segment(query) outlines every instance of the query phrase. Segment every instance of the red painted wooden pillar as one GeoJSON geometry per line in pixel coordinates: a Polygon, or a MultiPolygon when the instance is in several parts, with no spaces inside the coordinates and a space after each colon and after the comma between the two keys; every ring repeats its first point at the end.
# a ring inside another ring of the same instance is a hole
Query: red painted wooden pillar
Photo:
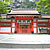
{"type": "Polygon", "coordinates": [[[36,19],[36,32],[38,35],[38,19],[36,19]]]}
{"type": "Polygon", "coordinates": [[[50,33],[50,19],[49,21],[49,35],[50,33]]]}
{"type": "Polygon", "coordinates": [[[0,32],[1,30],[1,20],[0,22],[0,32]]]}
{"type": "Polygon", "coordinates": [[[16,31],[16,26],[17,24],[16,21],[17,23],[16,19],[17,17],[15,15],[15,33],[16,31]]]}
{"type": "Polygon", "coordinates": [[[29,28],[28,26],[29,34],[31,32],[30,23],[29,24],[29,28]]]}
{"type": "MultiPolygon", "coordinates": [[[[48,28],[50,28],[50,26],[49,27],[50,22],[49,24],[49,18],[48,20],[48,28]]],[[[48,35],[50,33],[50,29],[49,29],[48,35]]]]}
{"type": "Polygon", "coordinates": [[[15,33],[16,31],[16,15],[15,17],[15,33]]]}
{"type": "Polygon", "coordinates": [[[20,22],[19,24],[19,33],[20,31],[20,22]]]}
{"type": "MultiPolygon", "coordinates": [[[[18,33],[21,33],[20,24],[21,24],[20,21],[19,22],[19,24],[18,33]]],[[[19,21],[20,19],[21,21],[22,16],[18,16],[20,17],[19,21]]]]}
{"type": "Polygon", "coordinates": [[[32,33],[34,30],[33,23],[34,25],[33,20],[33,16],[32,19],[32,33]]]}
{"type": "Polygon", "coordinates": [[[11,34],[12,32],[12,18],[11,20],[11,34]]]}

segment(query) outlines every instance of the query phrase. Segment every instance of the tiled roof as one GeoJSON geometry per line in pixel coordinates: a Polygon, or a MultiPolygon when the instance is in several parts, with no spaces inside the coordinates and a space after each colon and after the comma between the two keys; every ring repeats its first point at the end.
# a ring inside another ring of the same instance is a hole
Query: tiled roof
{"type": "Polygon", "coordinates": [[[42,17],[45,18],[50,18],[50,15],[46,14],[42,14],[42,17]]]}
{"type": "Polygon", "coordinates": [[[17,9],[19,10],[16,9],[14,10],[12,10],[11,13],[8,14],[39,14],[38,11],[31,9],[17,9]]]}

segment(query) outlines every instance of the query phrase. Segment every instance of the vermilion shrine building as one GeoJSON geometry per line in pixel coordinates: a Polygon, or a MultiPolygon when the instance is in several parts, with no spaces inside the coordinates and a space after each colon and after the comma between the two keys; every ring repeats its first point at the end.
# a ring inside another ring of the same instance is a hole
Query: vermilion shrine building
{"type": "Polygon", "coordinates": [[[50,16],[42,16],[42,15],[38,13],[39,12],[32,9],[28,9],[30,10],[26,9],[24,10],[20,9],[16,10],[18,9],[14,10],[12,10],[12,12],[6,15],[6,19],[8,19],[3,21],[2,19],[0,22],[0,33],[4,33],[8,34],[6,33],[10,34],[14,34],[17,33],[15,34],[20,33],[26,33],[39,34],[50,34],[50,16]]]}

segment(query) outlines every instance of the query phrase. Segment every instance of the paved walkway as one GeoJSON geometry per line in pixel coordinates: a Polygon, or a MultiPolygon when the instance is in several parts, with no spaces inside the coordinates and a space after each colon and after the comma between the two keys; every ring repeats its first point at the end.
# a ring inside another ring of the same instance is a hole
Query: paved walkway
{"type": "Polygon", "coordinates": [[[46,34],[41,35],[33,34],[0,34],[0,43],[5,43],[18,44],[50,44],[50,35],[44,35],[46,34]]]}
{"type": "Polygon", "coordinates": [[[17,48],[19,49],[15,48],[0,48],[0,50],[50,50],[49,48],[44,49],[46,48],[43,49],[39,49],[37,48],[35,49],[36,48],[32,49],[28,48],[30,49],[26,48],[17,48]]]}

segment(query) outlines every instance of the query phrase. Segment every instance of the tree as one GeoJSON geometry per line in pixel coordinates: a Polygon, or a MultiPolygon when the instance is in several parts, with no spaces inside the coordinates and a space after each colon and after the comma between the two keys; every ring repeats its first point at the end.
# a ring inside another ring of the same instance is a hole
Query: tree
{"type": "Polygon", "coordinates": [[[7,12],[7,6],[6,8],[7,4],[1,1],[0,2],[0,14],[6,14],[7,12]]]}
{"type": "Polygon", "coordinates": [[[50,14],[50,0],[39,0],[39,2],[36,2],[37,8],[36,9],[42,14],[50,14]]]}
{"type": "Polygon", "coordinates": [[[27,0],[23,2],[22,3],[20,6],[20,8],[35,8],[35,3],[31,1],[27,0]]]}
{"type": "Polygon", "coordinates": [[[3,2],[0,0],[0,14],[6,14],[10,12],[11,8],[9,5],[11,3],[7,1],[9,0],[5,0],[5,2],[3,2]]]}
{"type": "Polygon", "coordinates": [[[4,0],[5,3],[9,5],[9,4],[13,4],[13,1],[11,0],[4,0]]]}

